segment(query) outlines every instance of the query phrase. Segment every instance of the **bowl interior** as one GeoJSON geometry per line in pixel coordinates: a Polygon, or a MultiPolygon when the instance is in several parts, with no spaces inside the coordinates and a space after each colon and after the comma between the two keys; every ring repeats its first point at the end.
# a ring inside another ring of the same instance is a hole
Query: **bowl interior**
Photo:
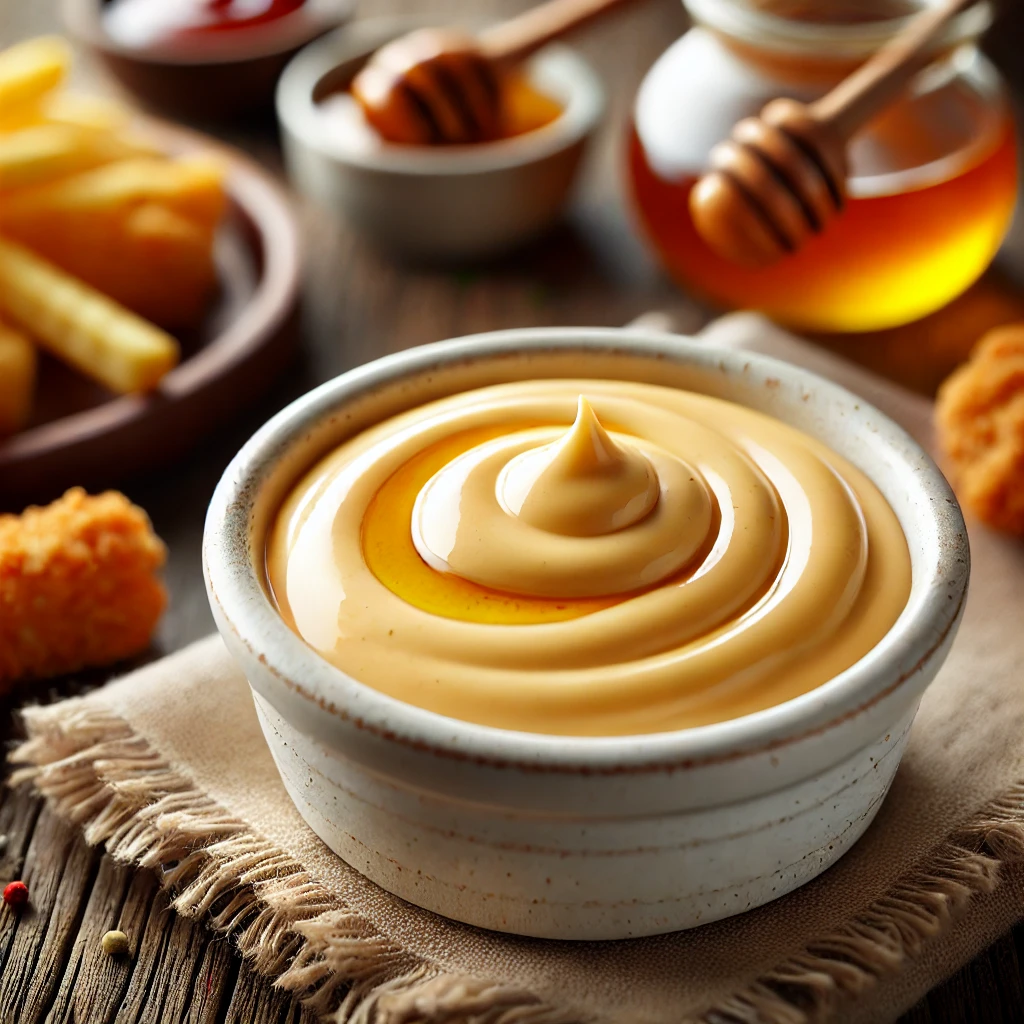
{"type": "Polygon", "coordinates": [[[322,385],[273,418],[236,457],[216,492],[208,520],[205,555],[211,590],[233,629],[275,661],[301,665],[304,683],[316,697],[346,708],[357,703],[362,721],[378,721],[412,741],[436,737],[439,723],[462,751],[567,763],[577,757],[617,764],[679,756],[680,748],[697,757],[725,750],[748,749],[822,725],[891,691],[894,681],[912,676],[956,621],[966,587],[969,559],[964,522],[950,489],[932,461],[901,428],[853,394],[810,373],[764,356],[721,349],[674,336],[631,330],[537,329],[501,332],[433,345],[382,359],[322,385]],[[298,477],[332,447],[366,427],[428,401],[468,389],[511,380],[555,377],[605,378],[642,381],[693,390],[748,405],[818,437],[868,474],[893,506],[909,542],[913,578],[910,599],[895,627],[866,657],[830,682],[796,699],[743,718],[690,730],[642,737],[568,738],[515,733],[457,722],[387,698],[345,676],[306,647],[278,617],[268,593],[263,566],[265,538],[276,511],[298,477]]]}
{"type": "Polygon", "coordinates": [[[545,127],[508,139],[466,146],[429,147],[392,145],[373,137],[373,145],[361,145],[333,128],[333,113],[323,100],[345,89],[375,49],[411,30],[444,22],[444,18],[372,18],[339,29],[305,48],[285,70],[278,87],[277,107],[280,120],[300,141],[342,163],[394,173],[417,175],[461,175],[491,171],[537,161],[575,144],[594,129],[605,111],[604,92],[597,77],[588,64],[571,49],[552,45],[537,53],[525,66],[532,85],[560,102],[562,114],[545,127]]]}

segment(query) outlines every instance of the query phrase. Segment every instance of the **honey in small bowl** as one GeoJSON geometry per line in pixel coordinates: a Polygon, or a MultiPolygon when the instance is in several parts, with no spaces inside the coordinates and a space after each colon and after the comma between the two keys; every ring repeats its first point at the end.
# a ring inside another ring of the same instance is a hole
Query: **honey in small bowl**
{"type": "Polygon", "coordinates": [[[724,308],[755,308],[782,322],[805,330],[851,332],[883,329],[918,319],[945,305],[971,285],[992,262],[1010,222],[1017,195],[1017,160],[1013,119],[997,73],[973,45],[984,5],[956,24],[944,56],[919,78],[907,94],[851,143],[849,195],[844,213],[798,252],[765,269],[744,269],[717,256],[696,232],[689,210],[689,194],[706,167],[710,147],[728,135],[733,124],[781,94],[807,100],[823,94],[891,35],[914,4],[880,2],[870,5],[778,2],[747,5],[690,0],[699,25],[671,47],[651,69],[637,96],[628,159],[633,198],[641,226],[667,271],[686,289],[724,308]]]}
{"type": "MultiPolygon", "coordinates": [[[[497,137],[489,142],[515,138],[543,128],[552,123],[562,115],[564,108],[558,101],[536,86],[525,71],[512,71],[500,78],[501,100],[501,125],[497,137]]],[[[338,139],[362,149],[394,144],[383,140],[366,119],[359,104],[348,89],[329,93],[321,102],[321,106],[330,118],[330,127],[324,126],[338,139]]]]}

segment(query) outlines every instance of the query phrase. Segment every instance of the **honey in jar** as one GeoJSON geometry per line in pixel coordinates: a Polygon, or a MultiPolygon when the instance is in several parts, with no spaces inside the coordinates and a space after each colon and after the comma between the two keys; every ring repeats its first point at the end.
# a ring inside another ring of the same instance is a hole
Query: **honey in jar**
{"type": "Polygon", "coordinates": [[[769,99],[787,95],[807,102],[825,93],[903,26],[920,5],[894,0],[856,3],[828,0],[685,0],[697,25],[656,61],[638,92],[629,149],[629,169],[635,208],[644,231],[668,272],[688,291],[724,308],[754,308],[799,329],[850,332],[888,328],[926,316],[959,295],[981,275],[997,252],[1014,210],[1017,186],[1015,137],[1011,111],[998,74],[974,44],[991,17],[986,4],[977,5],[960,16],[937,46],[935,61],[906,94],[851,142],[848,200],[842,215],[798,252],[765,269],[744,269],[717,256],[697,234],[689,212],[690,191],[707,166],[709,152],[741,118],[756,114],[769,99]]]}

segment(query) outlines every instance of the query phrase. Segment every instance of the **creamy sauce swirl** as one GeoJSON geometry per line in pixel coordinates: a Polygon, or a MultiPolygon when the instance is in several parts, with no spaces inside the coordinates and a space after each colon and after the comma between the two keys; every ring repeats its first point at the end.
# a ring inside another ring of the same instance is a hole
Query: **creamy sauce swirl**
{"type": "Polygon", "coordinates": [[[352,677],[398,699],[445,715],[495,727],[564,735],[619,735],[666,731],[730,719],[780,703],[820,685],[861,659],[891,628],[910,595],[910,564],[906,541],[893,511],[865,475],[815,439],[762,414],[722,400],[658,386],[621,381],[522,381],[457,395],[393,418],[345,443],[321,461],[294,489],[279,513],[266,551],[269,582],[283,617],[307,643],[352,677]]]}

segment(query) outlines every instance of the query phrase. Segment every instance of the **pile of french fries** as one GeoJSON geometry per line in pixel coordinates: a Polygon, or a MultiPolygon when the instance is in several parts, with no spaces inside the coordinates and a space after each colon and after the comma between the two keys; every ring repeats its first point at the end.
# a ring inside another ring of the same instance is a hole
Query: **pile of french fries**
{"type": "Polygon", "coordinates": [[[0,435],[21,429],[31,415],[38,345],[114,392],[150,391],[179,359],[179,345],[168,331],[192,327],[201,320],[217,285],[212,242],[226,205],[221,162],[208,155],[168,158],[132,129],[130,112],[112,101],[79,95],[62,88],[70,67],[70,50],[60,38],[42,36],[0,51],[0,435]]]}

